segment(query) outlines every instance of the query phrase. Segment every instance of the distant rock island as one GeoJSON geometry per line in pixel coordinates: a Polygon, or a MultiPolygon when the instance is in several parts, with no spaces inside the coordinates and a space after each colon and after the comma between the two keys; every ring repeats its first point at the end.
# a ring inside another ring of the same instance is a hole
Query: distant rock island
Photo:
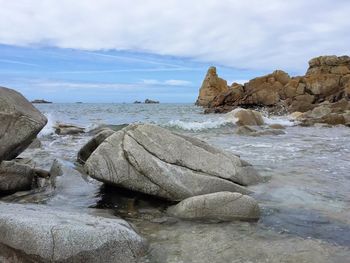
{"type": "MultiPolygon", "coordinates": [[[[158,104],[161,102],[158,101],[147,99],[144,101],[144,104],[158,104]]],[[[143,102],[139,101],[134,101],[134,104],[140,104],[143,102]]]]}
{"type": "Polygon", "coordinates": [[[38,99],[31,101],[31,103],[38,104],[48,104],[52,103],[52,102],[41,99],[38,99]]]}
{"type": "Polygon", "coordinates": [[[296,112],[303,113],[298,115],[303,122],[310,124],[314,122],[332,124],[350,124],[350,56],[321,56],[309,60],[309,68],[304,76],[291,77],[285,72],[281,70],[277,70],[270,74],[260,77],[255,78],[242,85],[237,83],[228,86],[226,81],[218,76],[215,67],[210,67],[201,86],[196,105],[205,107],[205,113],[226,113],[238,107],[245,108],[256,108],[263,107],[269,112],[273,114],[283,114],[296,112]]]}

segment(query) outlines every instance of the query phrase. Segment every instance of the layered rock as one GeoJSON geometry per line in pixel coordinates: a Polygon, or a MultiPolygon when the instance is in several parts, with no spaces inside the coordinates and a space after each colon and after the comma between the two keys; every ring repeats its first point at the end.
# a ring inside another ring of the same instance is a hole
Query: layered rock
{"type": "Polygon", "coordinates": [[[84,166],[87,173],[92,177],[106,183],[175,201],[179,201],[192,196],[223,191],[238,192],[244,194],[250,193],[244,186],[253,184],[262,180],[253,167],[233,154],[215,148],[200,140],[171,132],[167,130],[154,125],[141,124],[139,125],[131,125],[105,139],[87,159],[84,166]]]}
{"type": "Polygon", "coordinates": [[[235,220],[250,221],[259,219],[260,215],[260,210],[257,201],[249,196],[238,193],[224,192],[217,192],[219,193],[214,193],[187,198],[176,205],[168,208],[168,212],[170,215],[185,219],[187,219],[217,221],[231,221],[235,220]]]}
{"type": "Polygon", "coordinates": [[[55,133],[59,135],[73,135],[78,134],[85,133],[85,129],[81,127],[79,127],[75,125],[67,124],[58,123],[54,126],[55,130],[55,133]]]}
{"type": "Polygon", "coordinates": [[[0,259],[6,259],[6,262],[121,262],[125,263],[138,262],[139,257],[145,252],[145,242],[130,226],[126,221],[114,218],[107,218],[69,211],[64,211],[59,209],[46,206],[25,204],[13,204],[0,202],[0,259]]]}
{"type": "Polygon", "coordinates": [[[207,73],[200,89],[198,98],[195,105],[207,107],[211,102],[214,98],[220,94],[227,92],[229,89],[227,85],[227,82],[221,78],[219,78],[216,72],[216,68],[214,67],[210,67],[207,73]]]}
{"type": "Polygon", "coordinates": [[[8,88],[0,87],[0,162],[3,160],[10,160],[16,157],[30,145],[42,128],[46,125],[47,121],[46,117],[42,114],[27,100],[19,93],[8,88]]]}
{"type": "Polygon", "coordinates": [[[305,76],[291,78],[287,73],[279,70],[275,71],[271,74],[253,79],[243,85],[234,84],[227,90],[216,93],[215,98],[203,95],[213,90],[207,86],[201,87],[199,97],[197,101],[205,100],[207,102],[199,105],[207,107],[206,112],[209,113],[213,112],[218,113],[227,112],[237,107],[249,108],[264,107],[273,112],[292,112],[296,111],[305,112],[311,110],[321,103],[325,101],[332,103],[343,99],[350,101],[350,57],[346,56],[339,57],[335,56],[322,56],[309,60],[309,68],[305,76]]]}

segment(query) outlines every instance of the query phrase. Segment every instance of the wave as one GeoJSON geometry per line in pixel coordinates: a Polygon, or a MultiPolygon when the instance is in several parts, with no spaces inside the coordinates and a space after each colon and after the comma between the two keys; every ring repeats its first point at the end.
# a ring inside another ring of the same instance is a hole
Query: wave
{"type": "MultiPolygon", "coordinates": [[[[216,115],[219,116],[214,119],[213,116],[208,115],[208,119],[203,121],[192,121],[172,120],[163,126],[173,128],[180,129],[188,131],[195,131],[195,132],[213,129],[217,129],[225,127],[231,127],[236,126],[238,119],[234,116],[237,111],[241,110],[241,108],[237,108],[232,111],[222,115],[216,115]]],[[[273,116],[271,117],[263,116],[264,121],[266,125],[279,124],[285,126],[294,126],[297,124],[287,116],[273,116]]],[[[265,114],[261,112],[263,115],[265,114]]]]}

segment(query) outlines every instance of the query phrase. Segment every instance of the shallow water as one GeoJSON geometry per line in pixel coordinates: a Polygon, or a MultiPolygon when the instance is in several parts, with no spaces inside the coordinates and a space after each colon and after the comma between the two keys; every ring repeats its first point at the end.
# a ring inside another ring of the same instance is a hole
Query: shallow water
{"type": "Polygon", "coordinates": [[[49,169],[53,159],[57,158],[64,166],[64,175],[57,178],[56,189],[39,193],[33,193],[24,197],[11,197],[18,202],[42,202],[50,206],[58,206],[76,210],[88,210],[95,207],[100,211],[123,217],[137,227],[138,231],[150,241],[149,253],[142,261],[147,262],[350,262],[350,129],[345,127],[297,127],[285,117],[273,118],[264,118],[267,123],[283,123],[286,127],[286,134],[255,137],[235,135],[234,119],[230,114],[222,115],[203,115],[202,109],[189,104],[157,104],[153,105],[133,104],[51,104],[36,106],[49,117],[49,123],[39,136],[44,146],[40,149],[28,150],[21,155],[34,159],[40,167],[49,169]],[[139,122],[155,123],[176,131],[191,135],[239,155],[254,165],[266,179],[267,182],[251,187],[262,208],[262,216],[258,223],[247,223],[239,222],[231,223],[209,224],[198,222],[188,222],[166,217],[164,210],[166,206],[161,201],[138,194],[131,194],[118,189],[111,189],[90,178],[82,176],[76,169],[75,162],[77,152],[91,135],[65,136],[52,135],[52,126],[56,121],[81,125],[89,130],[104,124],[119,124],[139,122]]]}

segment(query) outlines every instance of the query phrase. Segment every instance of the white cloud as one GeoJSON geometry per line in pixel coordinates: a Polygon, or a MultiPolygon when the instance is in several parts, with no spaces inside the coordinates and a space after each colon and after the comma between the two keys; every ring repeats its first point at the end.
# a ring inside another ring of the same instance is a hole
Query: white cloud
{"type": "Polygon", "coordinates": [[[93,51],[109,49],[142,51],[159,54],[192,58],[196,60],[240,68],[259,69],[290,69],[303,72],[307,65],[307,60],[312,57],[325,54],[350,54],[350,19],[348,18],[350,10],[350,0],[295,0],[291,1],[275,0],[192,0],[147,0],[122,1],[118,0],[86,0],[82,1],[60,0],[31,1],[25,0],[8,1],[0,0],[0,43],[14,45],[27,45],[36,44],[93,51]]]}
{"type": "Polygon", "coordinates": [[[144,79],[140,82],[147,85],[158,85],[175,86],[189,86],[193,83],[192,82],[185,80],[180,80],[172,79],[163,81],[152,79],[144,79]]]}

